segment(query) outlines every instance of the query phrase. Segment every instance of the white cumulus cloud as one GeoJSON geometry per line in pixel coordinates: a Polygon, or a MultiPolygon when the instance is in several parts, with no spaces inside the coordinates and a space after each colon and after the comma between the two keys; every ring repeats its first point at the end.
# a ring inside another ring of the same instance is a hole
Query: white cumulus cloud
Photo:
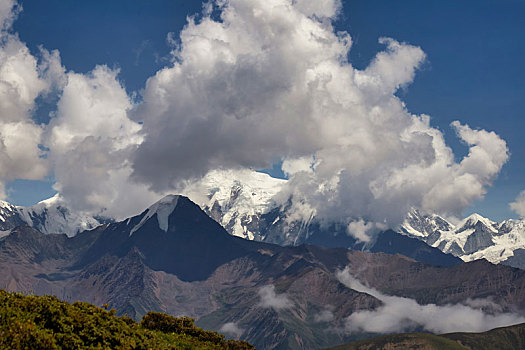
{"type": "MultiPolygon", "coordinates": [[[[418,68],[427,57],[421,48],[386,38],[378,39],[385,47],[364,70],[355,69],[346,58],[352,44],[348,33],[336,33],[331,23],[339,11],[340,2],[327,0],[318,2],[279,0],[231,0],[214,4],[220,13],[220,21],[204,13],[200,20],[191,19],[180,35],[181,43],[173,51],[173,64],[161,70],[147,81],[142,103],[132,114],[133,119],[144,122],[142,133],[144,139],[133,156],[133,177],[157,191],[164,191],[189,178],[198,178],[215,168],[266,168],[278,159],[283,159],[283,170],[291,179],[279,197],[283,201],[293,198],[291,217],[308,218],[313,212],[320,220],[361,221],[374,226],[397,226],[412,207],[447,215],[457,215],[475,200],[481,199],[509,156],[506,144],[496,133],[475,129],[458,122],[452,124],[458,136],[469,148],[469,154],[457,163],[451,149],[446,145],[441,131],[431,126],[429,116],[411,114],[395,93],[412,82],[418,68]]],[[[359,230],[360,240],[366,240],[366,232],[359,230]]]]}
{"type": "Polygon", "coordinates": [[[5,197],[5,183],[17,179],[24,179],[35,180],[43,178],[48,172],[49,168],[45,158],[45,152],[39,147],[43,131],[43,126],[36,124],[31,117],[35,107],[35,100],[40,96],[49,92],[51,88],[57,85],[57,70],[60,65],[60,59],[57,52],[49,52],[42,49],[40,58],[32,55],[26,45],[19,39],[18,35],[11,33],[11,25],[16,18],[20,8],[15,1],[1,0],[0,5],[0,197],[5,197]]]}
{"type": "Polygon", "coordinates": [[[0,48],[0,191],[6,182],[17,178],[38,179],[53,170],[56,180],[55,187],[74,210],[102,213],[119,218],[134,214],[159,197],[216,169],[265,168],[280,160],[290,180],[275,200],[286,202],[292,197],[292,207],[288,220],[315,217],[325,221],[359,222],[361,226],[349,226],[349,232],[365,242],[378,228],[397,226],[412,207],[445,215],[457,215],[474,201],[482,198],[508,157],[507,145],[497,134],[456,122],[451,126],[469,149],[468,155],[458,162],[444,140],[443,133],[431,125],[429,116],[411,114],[395,92],[410,85],[426,56],[421,48],[388,38],[378,38],[384,47],[364,70],[357,69],[347,60],[352,41],[348,33],[335,31],[332,24],[342,7],[340,0],[234,0],[209,2],[201,16],[190,17],[171,53],[171,63],[148,79],[139,103],[134,103],[117,78],[118,71],[99,65],[87,74],[69,72],[60,63],[59,52],[42,49],[37,60],[17,37],[8,31],[19,10],[15,1],[0,0],[1,41],[0,48]],[[31,118],[36,98],[54,89],[61,91],[56,114],[48,125],[37,125],[31,118]]]}
{"type": "Polygon", "coordinates": [[[56,182],[55,187],[70,206],[75,210],[95,213],[117,218],[121,218],[138,213],[157,199],[158,195],[148,190],[145,185],[133,183],[130,179],[131,169],[129,159],[136,148],[142,141],[142,137],[139,133],[141,126],[127,117],[132,107],[130,99],[117,79],[118,71],[112,70],[105,66],[98,66],[88,74],[67,73],[67,81],[63,89],[58,105],[56,116],[49,124],[46,145],[50,150],[49,157],[54,166],[56,182]]]}
{"type": "Polygon", "coordinates": [[[377,232],[387,229],[385,225],[378,223],[368,222],[364,222],[363,218],[358,220],[350,222],[347,228],[348,233],[354,237],[361,242],[369,242],[372,235],[377,232]]]}

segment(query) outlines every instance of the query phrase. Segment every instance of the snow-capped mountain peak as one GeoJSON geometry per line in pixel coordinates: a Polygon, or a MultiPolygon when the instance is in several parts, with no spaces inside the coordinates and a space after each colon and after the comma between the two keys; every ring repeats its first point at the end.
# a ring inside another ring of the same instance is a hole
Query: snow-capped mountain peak
{"type": "Polygon", "coordinates": [[[130,232],[130,236],[141,227],[152,217],[156,214],[158,222],[159,228],[165,232],[167,232],[168,228],[168,221],[169,215],[173,212],[177,205],[179,199],[179,195],[167,195],[149,207],[146,211],[146,213],[141,220],[130,232]]]}
{"type": "Polygon", "coordinates": [[[6,201],[0,200],[0,210],[3,209],[7,209],[14,208],[17,207],[12,204],[6,201]]]}
{"type": "Polygon", "coordinates": [[[456,226],[448,222],[448,229],[438,229],[431,218],[436,216],[425,216],[417,211],[412,211],[399,230],[405,234],[423,240],[428,244],[445,252],[455,255],[465,261],[471,261],[483,258],[493,263],[504,262],[514,256],[514,251],[525,249],[525,220],[507,220],[500,223],[495,222],[478,214],[473,214],[462,220],[456,226]]]}
{"type": "Polygon", "coordinates": [[[186,186],[181,192],[197,204],[224,227],[233,235],[253,240],[256,236],[257,218],[275,207],[273,198],[281,190],[288,180],[275,178],[267,174],[247,169],[241,170],[215,170],[210,172],[203,178],[186,186]]]}
{"type": "Polygon", "coordinates": [[[5,223],[7,219],[16,211],[17,207],[5,201],[0,200],[0,221],[5,223]]]}
{"type": "Polygon", "coordinates": [[[447,231],[451,230],[455,227],[446,220],[440,216],[435,214],[424,215],[418,209],[413,209],[408,213],[406,218],[401,228],[401,229],[405,231],[411,235],[419,237],[427,237],[437,231],[447,231]]]}
{"type": "Polygon", "coordinates": [[[69,209],[61,196],[57,194],[48,199],[42,201],[30,207],[16,206],[4,201],[0,201],[0,237],[9,234],[10,230],[21,225],[28,225],[38,230],[43,233],[59,233],[73,236],[82,231],[92,229],[105,222],[112,221],[107,218],[98,218],[88,214],[76,212],[69,209]]]}
{"type": "Polygon", "coordinates": [[[482,229],[489,230],[494,233],[498,233],[498,224],[476,213],[474,213],[461,221],[456,227],[456,231],[459,232],[471,229],[482,229]]]}

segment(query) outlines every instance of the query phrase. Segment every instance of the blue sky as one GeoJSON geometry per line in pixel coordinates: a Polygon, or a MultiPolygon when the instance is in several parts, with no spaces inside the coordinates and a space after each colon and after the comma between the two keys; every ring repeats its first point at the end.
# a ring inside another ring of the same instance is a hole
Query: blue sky
{"type": "MultiPolygon", "coordinates": [[[[397,92],[411,113],[424,113],[431,116],[431,124],[443,131],[446,141],[454,150],[457,158],[465,155],[469,148],[459,142],[449,124],[456,119],[473,127],[494,131],[507,142],[511,155],[483,201],[476,202],[464,213],[477,212],[496,220],[517,216],[509,210],[508,205],[525,187],[525,141],[523,134],[525,127],[525,76],[522,65],[525,60],[524,24],[525,2],[516,0],[472,1],[411,1],[367,0],[363,1],[343,1],[343,10],[335,24],[336,29],[350,32],[353,40],[349,61],[357,68],[365,68],[376,53],[382,49],[377,38],[385,36],[420,47],[427,54],[427,59],[408,88],[397,92]]],[[[143,89],[146,79],[168,64],[170,48],[167,41],[168,32],[178,33],[186,23],[186,16],[199,12],[202,6],[200,1],[125,0],[102,1],[26,0],[21,2],[23,10],[12,28],[35,54],[40,44],[49,50],[59,49],[63,66],[70,70],[80,73],[90,72],[98,63],[120,69],[119,78],[129,94],[143,89]]],[[[28,205],[52,195],[53,176],[44,181],[16,180],[8,185],[9,200],[20,205],[28,205]]],[[[54,101],[40,100],[35,119],[45,123],[49,120],[48,113],[53,110],[54,101]]]]}

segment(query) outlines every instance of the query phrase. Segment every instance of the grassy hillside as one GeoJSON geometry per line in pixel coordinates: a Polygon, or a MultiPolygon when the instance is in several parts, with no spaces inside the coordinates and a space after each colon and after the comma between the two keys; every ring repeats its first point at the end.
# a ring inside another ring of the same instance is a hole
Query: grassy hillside
{"type": "Polygon", "coordinates": [[[473,349],[496,350],[506,350],[525,349],[525,323],[507,327],[498,328],[482,333],[458,333],[444,334],[442,336],[462,343],[473,349]]]}
{"type": "Polygon", "coordinates": [[[160,313],[149,312],[139,324],[128,317],[117,317],[114,310],[107,311],[84,302],[66,303],[52,296],[27,296],[17,293],[10,293],[0,290],[0,349],[211,349],[254,349],[250,344],[241,341],[225,340],[224,336],[214,332],[202,330],[194,325],[193,319],[186,317],[179,318],[160,313]]]}
{"type": "Polygon", "coordinates": [[[470,348],[461,345],[452,340],[436,335],[425,333],[405,333],[403,334],[396,334],[377,337],[358,341],[331,348],[333,350],[356,350],[407,349],[430,350],[465,350],[470,348]]]}
{"type": "Polygon", "coordinates": [[[458,350],[465,349],[488,350],[520,350],[525,349],[525,323],[512,326],[499,328],[481,333],[455,333],[439,335],[435,335],[426,333],[412,333],[396,334],[377,337],[354,342],[331,348],[333,350],[356,350],[407,349],[434,350],[458,350]]]}

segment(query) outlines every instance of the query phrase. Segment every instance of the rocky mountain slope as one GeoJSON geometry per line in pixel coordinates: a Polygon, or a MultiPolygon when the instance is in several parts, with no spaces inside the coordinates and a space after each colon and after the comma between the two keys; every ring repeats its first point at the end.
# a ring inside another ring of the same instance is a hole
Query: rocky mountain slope
{"type": "Polygon", "coordinates": [[[520,268],[525,268],[525,220],[507,220],[500,223],[495,222],[476,214],[471,215],[455,225],[436,215],[424,215],[418,211],[414,210],[409,215],[400,229],[403,233],[411,237],[417,238],[425,242],[429,245],[437,248],[446,253],[450,253],[460,258],[464,261],[471,261],[483,258],[493,263],[501,263],[520,268]]]}
{"type": "Polygon", "coordinates": [[[262,349],[314,349],[341,344],[359,336],[347,329],[348,318],[355,313],[380,310],[384,301],[372,294],[354,289],[342,282],[340,272],[345,268],[363,283],[384,293],[397,297],[412,298],[414,303],[442,305],[461,304],[490,297],[490,312],[502,313],[525,309],[525,271],[481,262],[462,264],[446,268],[427,265],[399,255],[353,251],[342,248],[324,248],[306,245],[287,247],[246,240],[230,235],[185,196],[168,196],[138,215],[120,222],[105,224],[72,237],[58,234],[43,234],[27,226],[17,228],[0,240],[0,286],[11,291],[31,291],[37,294],[52,294],[66,300],[81,300],[100,305],[108,303],[120,313],[139,319],[150,310],[195,317],[198,325],[208,329],[217,330],[248,341],[262,349]]]}
{"type": "MultiPolygon", "coordinates": [[[[361,244],[348,234],[346,225],[335,223],[328,225],[319,223],[314,216],[305,221],[295,219],[289,211],[290,203],[279,193],[286,185],[286,180],[274,178],[268,175],[249,170],[241,171],[213,171],[201,180],[190,185],[182,191],[194,200],[211,216],[225,227],[231,234],[248,239],[284,245],[296,245],[307,243],[332,247],[338,246],[373,251],[397,252],[428,263],[439,261],[435,256],[422,260],[421,253],[402,251],[403,247],[419,245],[409,240],[396,237],[397,245],[390,244],[390,250],[385,250],[387,246],[383,233],[368,245],[361,244]]],[[[474,214],[454,225],[438,215],[425,215],[414,209],[402,225],[395,231],[424,242],[429,246],[467,261],[485,259],[493,263],[503,263],[514,267],[525,268],[525,220],[508,220],[498,223],[492,221],[477,214],[474,214]]],[[[424,250],[423,246],[418,246],[417,251],[424,250]]],[[[392,238],[394,234],[389,232],[388,237],[392,238]]]]}
{"type": "Polygon", "coordinates": [[[450,266],[460,263],[461,260],[423,243],[418,239],[399,234],[390,230],[379,234],[375,240],[366,245],[347,233],[347,225],[336,223],[328,225],[321,223],[313,216],[307,221],[297,219],[289,212],[290,206],[289,200],[285,200],[280,192],[286,185],[286,180],[274,178],[266,174],[248,170],[230,171],[213,171],[209,173],[202,179],[187,186],[182,192],[197,203],[206,213],[222,225],[230,234],[247,239],[282,245],[292,245],[311,244],[329,247],[342,247],[375,252],[399,253],[423,262],[441,266],[450,266]]]}

